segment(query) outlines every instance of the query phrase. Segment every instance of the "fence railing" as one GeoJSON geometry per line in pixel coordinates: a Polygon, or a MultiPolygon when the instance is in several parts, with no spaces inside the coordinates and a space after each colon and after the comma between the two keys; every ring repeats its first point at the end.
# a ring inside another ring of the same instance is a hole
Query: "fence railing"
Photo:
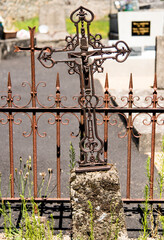
{"type": "Polygon", "coordinates": [[[69,73],[71,74],[75,72],[79,74],[81,79],[81,89],[75,105],[70,107],[65,107],[61,102],[60,81],[58,73],[56,80],[56,92],[55,96],[48,96],[48,99],[54,99],[53,103],[49,106],[42,104],[38,97],[38,87],[40,83],[36,84],[35,79],[35,52],[39,52],[39,60],[43,63],[42,61],[50,61],[52,67],[57,63],[51,58],[51,54],[56,51],[46,47],[42,49],[35,46],[34,41],[34,34],[35,28],[30,29],[30,47],[24,48],[16,47],[16,51],[30,51],[31,57],[31,84],[28,83],[30,87],[30,99],[26,105],[21,106],[16,102],[22,97],[18,96],[13,96],[12,91],[12,86],[10,74],[8,75],[7,96],[0,97],[4,103],[0,108],[0,111],[7,119],[6,123],[2,117],[0,123],[5,126],[8,122],[9,130],[10,173],[11,180],[10,182],[11,198],[3,198],[4,200],[17,201],[21,200],[14,195],[14,164],[13,149],[14,145],[13,134],[13,123],[18,125],[22,122],[19,118],[19,122],[15,121],[17,113],[24,113],[30,119],[31,125],[31,132],[28,134],[24,133],[24,138],[32,135],[33,141],[33,171],[34,199],[37,201],[69,201],[69,198],[61,198],[61,131],[62,117],[67,113],[73,114],[79,122],[80,135],[80,158],[79,162],[80,166],[78,172],[83,168],[87,171],[105,170],[111,167],[107,164],[108,150],[108,129],[109,125],[118,125],[116,120],[110,121],[114,114],[121,116],[126,124],[126,131],[124,135],[119,138],[127,137],[127,172],[126,195],[124,202],[141,202],[145,199],[132,199],[130,194],[131,190],[131,172],[132,138],[138,138],[141,136],[134,133],[134,123],[139,115],[146,114],[148,118],[143,120],[142,124],[151,126],[151,155],[150,178],[150,202],[159,202],[164,201],[164,199],[154,199],[153,193],[154,183],[154,173],[155,147],[156,125],[164,125],[162,114],[164,114],[164,108],[161,104],[164,99],[157,96],[157,80],[155,76],[152,96],[147,96],[144,101],[149,103],[143,107],[138,106],[135,100],[140,98],[133,95],[133,82],[131,74],[129,86],[129,93],[127,97],[122,96],[123,106],[114,106],[115,97],[110,95],[108,80],[108,76],[106,76],[104,92],[104,97],[95,96],[94,87],[93,75],[91,75],[91,84],[89,81],[89,69],[93,73],[100,68],[102,64],[107,57],[95,59],[94,64],[90,66],[88,59],[98,54],[111,54],[116,53],[116,57],[109,57],[118,60],[119,55],[129,54],[129,50],[127,46],[127,50],[118,48],[118,43],[114,46],[117,50],[113,52],[108,50],[103,51],[103,47],[97,38],[92,36],[89,31],[89,26],[93,17],[87,22],[88,26],[88,36],[90,45],[96,49],[100,46],[100,50],[96,50],[91,52],[86,52],[86,43],[85,30],[83,26],[83,22],[85,19],[85,13],[86,9],[81,7],[80,10],[81,17],[79,21],[74,21],[77,32],[78,30],[78,23],[82,21],[82,28],[81,32],[84,45],[81,46],[82,53],[69,53],[78,46],[79,40],[79,35],[73,38],[66,38],[68,55],[69,58],[81,56],[83,67],[74,60],[66,60],[60,62],[66,62],[69,67],[69,73]],[[38,131],[38,122],[40,117],[46,113],[52,115],[55,120],[53,123],[49,120],[50,125],[56,123],[56,154],[57,164],[56,168],[57,180],[57,194],[56,198],[38,198],[37,179],[38,172],[37,171],[37,138],[42,136],[38,131]],[[104,127],[104,136],[103,140],[99,137],[97,129],[97,114],[102,115],[104,127]],[[102,103],[100,99],[103,99],[102,103]]]}
{"type": "MultiPolygon", "coordinates": [[[[12,87],[10,73],[8,76],[8,95],[3,97],[3,101],[7,101],[0,108],[0,112],[4,114],[7,118],[7,122],[4,123],[4,119],[0,119],[1,124],[8,124],[9,128],[9,148],[10,156],[11,198],[4,198],[4,200],[16,201],[20,201],[20,198],[14,196],[14,166],[13,149],[14,145],[13,136],[13,124],[18,124],[15,120],[17,113],[24,113],[31,119],[31,134],[33,134],[33,164],[34,186],[34,196],[37,201],[45,201],[49,202],[56,201],[69,201],[69,198],[61,198],[61,187],[60,166],[61,156],[60,137],[61,133],[60,132],[61,119],[64,113],[73,113],[79,121],[80,129],[82,125],[81,119],[76,114],[81,112],[81,107],[77,104],[73,107],[64,107],[61,103],[59,74],[57,75],[56,84],[56,93],[54,102],[51,107],[47,107],[40,104],[38,100],[36,86],[31,91],[31,97],[27,106],[18,106],[14,100],[15,98],[12,94],[12,87]],[[57,197],[45,199],[41,198],[37,198],[37,145],[36,141],[38,133],[37,128],[38,118],[36,118],[36,113],[44,114],[45,113],[51,114],[54,116],[56,123],[56,139],[57,177],[57,197]],[[34,96],[38,106],[29,107],[31,102],[34,96]],[[29,114],[29,113],[32,113],[32,119],[29,114]]],[[[123,199],[124,202],[141,202],[145,199],[134,199],[130,197],[131,183],[131,147],[132,137],[140,137],[140,135],[136,136],[133,131],[134,127],[134,121],[141,114],[146,114],[149,118],[149,123],[146,119],[140,124],[150,125],[152,126],[151,141],[151,150],[150,183],[150,202],[163,202],[164,199],[153,199],[154,173],[155,145],[156,125],[164,125],[163,120],[161,117],[164,112],[164,107],[160,106],[159,100],[162,102],[163,98],[157,96],[157,81],[155,77],[153,96],[149,96],[150,101],[147,107],[138,107],[135,103],[133,93],[133,88],[132,75],[131,75],[129,87],[129,94],[126,98],[126,104],[124,98],[124,105],[120,107],[113,104],[114,97],[110,95],[109,90],[108,77],[106,77],[104,92],[103,102],[100,106],[96,108],[96,113],[103,115],[104,133],[104,158],[107,158],[108,154],[108,125],[116,125],[116,122],[110,122],[110,119],[113,114],[119,114],[125,121],[127,130],[123,137],[127,136],[127,176],[126,199],[123,199]]]]}

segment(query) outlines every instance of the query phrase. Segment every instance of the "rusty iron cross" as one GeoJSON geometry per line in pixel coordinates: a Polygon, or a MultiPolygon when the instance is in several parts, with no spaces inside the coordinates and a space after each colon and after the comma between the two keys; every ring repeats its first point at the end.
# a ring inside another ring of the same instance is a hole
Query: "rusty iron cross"
{"type": "Polygon", "coordinates": [[[79,163],[79,167],[107,166],[107,159],[102,159],[100,155],[103,153],[103,140],[99,137],[97,128],[96,115],[95,110],[99,102],[99,98],[95,93],[94,81],[93,76],[95,72],[102,72],[103,70],[102,65],[106,59],[113,59],[118,62],[122,62],[126,60],[130,53],[130,49],[126,43],[122,41],[119,41],[115,44],[111,46],[104,46],[101,41],[102,37],[99,33],[94,36],[90,33],[90,25],[94,18],[94,14],[89,10],[82,6],[77,9],[73,11],[70,17],[71,20],[74,24],[76,29],[76,33],[73,37],[68,35],[65,40],[67,44],[65,48],[59,50],[48,47],[43,48],[38,57],[39,60],[44,67],[49,68],[53,67],[55,64],[65,62],[69,67],[68,73],[71,74],[77,73],[80,78],[80,95],[78,99],[78,102],[82,109],[84,120],[84,133],[79,144],[81,153],[81,155],[79,163]],[[57,52],[68,52],[67,59],[57,60],[53,59],[52,55],[57,52]]]}

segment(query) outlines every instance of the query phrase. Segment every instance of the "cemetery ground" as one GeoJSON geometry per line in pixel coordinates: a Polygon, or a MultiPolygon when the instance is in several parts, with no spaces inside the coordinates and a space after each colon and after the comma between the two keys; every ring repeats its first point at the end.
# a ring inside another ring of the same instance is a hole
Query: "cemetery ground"
{"type": "MultiPolygon", "coordinates": [[[[57,65],[52,69],[44,69],[36,59],[36,82],[46,82],[46,87],[43,85],[38,86],[39,97],[47,102],[47,96],[55,93],[55,84],[57,72],[60,74],[60,86],[61,96],[67,96],[68,101],[65,103],[71,105],[72,101],[71,96],[78,95],[79,93],[79,80],[77,75],[68,76],[66,65],[57,65]]],[[[1,67],[0,77],[1,81],[1,85],[0,90],[3,95],[7,94],[6,90],[7,82],[7,75],[10,71],[12,83],[13,95],[18,94],[22,95],[22,103],[27,103],[29,91],[25,91],[28,86],[24,87],[20,86],[22,82],[30,80],[30,56],[25,56],[11,59],[4,60],[0,63],[1,67]]],[[[120,179],[122,198],[126,197],[126,172],[127,150],[127,138],[119,139],[117,134],[126,130],[124,123],[117,115],[117,119],[119,123],[117,127],[109,126],[108,137],[109,135],[108,148],[108,162],[115,164],[118,170],[120,179]]],[[[69,178],[70,174],[69,159],[70,140],[72,142],[76,152],[76,159],[78,162],[79,154],[78,139],[70,137],[71,132],[78,133],[78,124],[75,119],[71,118],[70,121],[69,126],[62,126],[61,141],[61,169],[62,191],[62,197],[69,197],[69,178]]],[[[42,134],[46,132],[48,137],[42,138],[38,138],[38,173],[47,172],[47,168],[52,168],[55,172],[56,164],[55,154],[54,126],[49,126],[46,123],[47,120],[39,123],[39,130],[42,134]]],[[[145,169],[148,155],[140,152],[139,153],[135,140],[132,143],[132,162],[131,185],[131,196],[134,198],[140,198],[144,197],[144,187],[146,182],[145,169]]],[[[30,122],[24,121],[21,127],[15,126],[14,129],[14,164],[15,168],[18,168],[20,155],[25,163],[29,155],[32,155],[31,139],[22,137],[22,133],[25,131],[30,131],[30,122]]],[[[8,129],[4,126],[0,126],[1,140],[0,151],[1,153],[0,158],[1,164],[0,171],[2,174],[2,192],[5,196],[7,192],[9,179],[9,166],[8,139],[4,136],[8,135],[8,129]]],[[[139,230],[141,227],[141,218],[137,211],[138,206],[134,204],[124,205],[125,211],[127,228],[129,237],[133,237],[134,238],[139,236],[139,230]]],[[[96,80],[95,88],[98,96],[103,96],[103,88],[101,82],[96,80]]],[[[55,175],[53,175],[50,188],[51,191],[56,180],[55,175]]],[[[52,196],[56,196],[56,189],[52,192],[52,196]]],[[[100,125],[99,131],[101,135],[103,129],[100,125]]],[[[70,224],[70,222],[66,220],[65,226],[70,224]]],[[[120,86],[122,80],[120,75],[120,86]]],[[[128,83],[126,88],[128,92],[128,83]]],[[[157,176],[157,171],[154,175],[157,176]]]]}

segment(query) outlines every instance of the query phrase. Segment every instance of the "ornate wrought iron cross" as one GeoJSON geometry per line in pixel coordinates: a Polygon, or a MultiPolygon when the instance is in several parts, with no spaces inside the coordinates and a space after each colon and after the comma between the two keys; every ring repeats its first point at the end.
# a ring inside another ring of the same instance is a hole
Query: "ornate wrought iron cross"
{"type": "Polygon", "coordinates": [[[119,41],[115,44],[111,46],[104,46],[101,42],[102,37],[99,33],[94,36],[90,33],[90,25],[94,18],[94,14],[89,10],[81,6],[71,14],[70,19],[74,24],[76,29],[76,33],[74,37],[67,36],[65,40],[67,44],[65,48],[58,50],[47,47],[43,48],[38,57],[39,60],[44,67],[49,68],[53,67],[57,63],[65,62],[69,67],[69,74],[77,73],[80,78],[80,83],[81,93],[78,99],[79,105],[81,106],[84,116],[84,134],[80,142],[81,157],[79,163],[79,167],[96,166],[103,166],[107,164],[107,159],[102,159],[100,155],[103,153],[103,140],[99,137],[97,128],[96,115],[95,110],[99,102],[98,96],[96,96],[95,92],[93,74],[96,72],[102,72],[103,70],[102,63],[107,59],[113,59],[118,62],[122,62],[126,60],[130,53],[130,50],[126,43],[122,41],[119,41]],[[68,52],[68,59],[58,60],[53,60],[52,55],[57,52],[68,52]]]}

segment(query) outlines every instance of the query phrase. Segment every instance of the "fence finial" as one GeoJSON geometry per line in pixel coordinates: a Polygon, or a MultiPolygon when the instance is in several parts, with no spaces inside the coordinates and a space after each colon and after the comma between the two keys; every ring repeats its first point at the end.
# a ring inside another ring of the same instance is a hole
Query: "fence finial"
{"type": "Polygon", "coordinates": [[[154,82],[153,86],[154,90],[157,90],[157,77],[156,72],[154,78],[154,82]]]}
{"type": "Polygon", "coordinates": [[[129,90],[132,91],[133,89],[133,81],[132,72],[130,75],[129,88],[129,90]]]}
{"type": "Polygon", "coordinates": [[[105,86],[105,92],[109,90],[109,84],[108,77],[108,73],[106,73],[105,86]]]}
{"type": "Polygon", "coordinates": [[[12,84],[11,85],[11,80],[10,71],[8,74],[8,90],[12,91],[11,90],[12,84]]]}
{"type": "Polygon", "coordinates": [[[56,88],[58,92],[60,90],[60,86],[59,73],[57,73],[56,84],[56,88]]]}

